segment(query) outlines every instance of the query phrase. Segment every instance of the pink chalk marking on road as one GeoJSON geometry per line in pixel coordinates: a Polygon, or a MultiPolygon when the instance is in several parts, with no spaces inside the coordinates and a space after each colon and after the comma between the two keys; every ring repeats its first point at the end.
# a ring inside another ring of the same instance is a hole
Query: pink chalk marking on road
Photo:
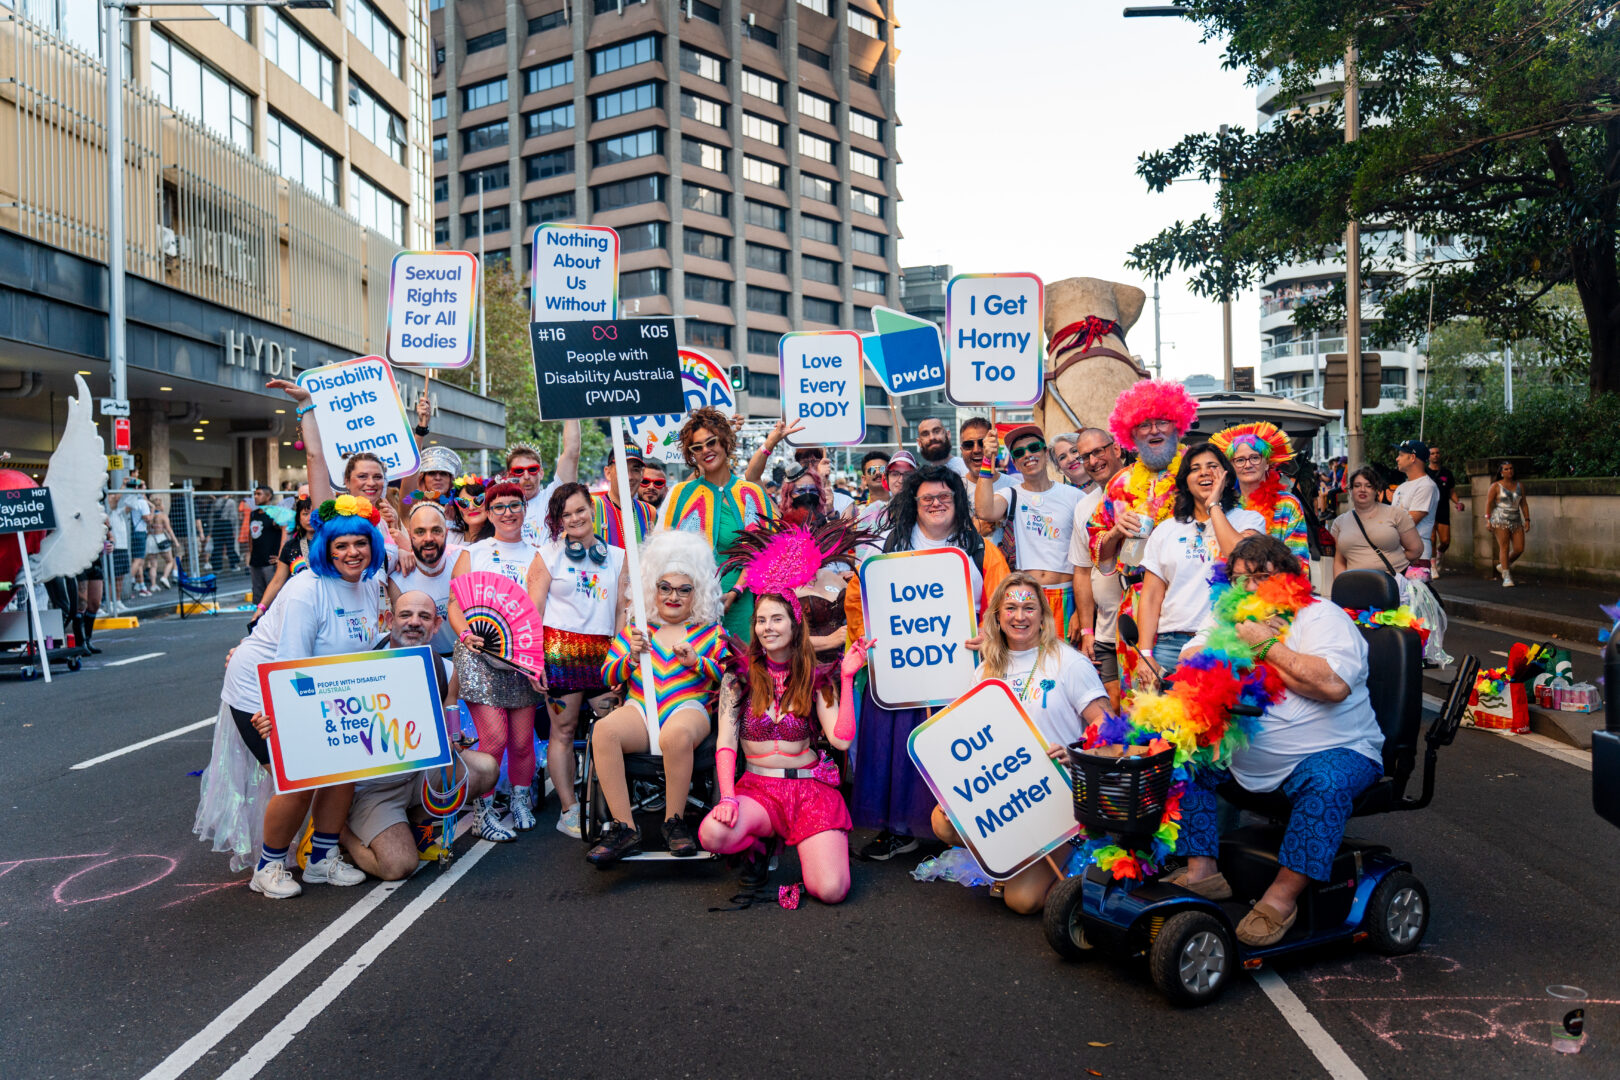
{"type": "Polygon", "coordinates": [[[120,897],[154,884],[173,872],[178,867],[178,859],[160,855],[126,855],[99,862],[74,873],[59,883],[52,892],[52,899],[64,906],[72,906],[120,897]],[[106,866],[110,866],[129,859],[144,860],[156,859],[168,864],[157,875],[130,887],[83,899],[69,900],[63,898],[63,894],[70,884],[78,878],[106,866]]]}
{"type": "Polygon", "coordinates": [[[29,863],[66,860],[84,858],[103,858],[111,852],[102,852],[76,855],[70,855],[9,860],[0,861],[0,877],[4,876],[19,866],[29,863]]]}
{"type": "Polygon", "coordinates": [[[177,899],[160,907],[164,909],[193,901],[198,898],[215,892],[244,885],[251,880],[251,874],[244,877],[225,882],[205,883],[174,883],[174,887],[189,888],[195,888],[203,890],[186,897],[177,899]]]}

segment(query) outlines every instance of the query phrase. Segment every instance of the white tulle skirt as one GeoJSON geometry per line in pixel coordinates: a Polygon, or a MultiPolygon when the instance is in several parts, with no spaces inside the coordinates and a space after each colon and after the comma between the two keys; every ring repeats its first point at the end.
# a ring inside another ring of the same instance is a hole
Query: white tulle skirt
{"type": "Polygon", "coordinates": [[[215,727],[211,758],[201,777],[199,801],[193,831],[203,842],[212,841],[212,851],[230,853],[230,870],[241,871],[256,865],[262,842],[265,807],[274,793],[274,784],[269,770],[259,764],[247,748],[238,730],[229,706],[221,701],[215,727]]]}

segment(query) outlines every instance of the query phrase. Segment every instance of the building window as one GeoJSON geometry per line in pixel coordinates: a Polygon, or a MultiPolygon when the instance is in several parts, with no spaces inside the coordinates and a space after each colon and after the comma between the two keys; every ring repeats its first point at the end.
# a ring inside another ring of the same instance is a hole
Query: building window
{"type": "Polygon", "coordinates": [[[639,131],[592,143],[593,166],[609,165],[663,153],[663,129],[644,129],[639,131]]]}
{"type": "Polygon", "coordinates": [[[830,71],[831,67],[831,58],[828,54],[821,52],[806,45],[800,44],[797,51],[800,60],[830,71]]]}
{"type": "Polygon", "coordinates": [[[575,123],[574,105],[571,103],[525,114],[524,119],[526,138],[538,137],[573,128],[575,123]]]}
{"type": "Polygon", "coordinates": [[[748,285],[746,291],[746,302],[748,310],[761,313],[785,316],[787,312],[788,293],[753,285],[748,285]]]}
{"type": "Polygon", "coordinates": [[[664,295],[666,291],[665,270],[658,268],[651,268],[622,274],[619,279],[619,290],[621,298],[639,298],[664,295]]]}
{"type": "Polygon", "coordinates": [[[775,32],[760,26],[748,24],[745,20],[741,28],[744,36],[760,43],[774,50],[779,48],[779,35],[775,32]]]}
{"type": "Polygon", "coordinates": [[[405,242],[405,204],[385,191],[360,172],[351,169],[351,181],[349,187],[349,211],[362,225],[379,233],[402,247],[405,242]]]}
{"type": "Polygon", "coordinates": [[[487,192],[508,188],[510,184],[509,162],[502,163],[477,170],[462,173],[462,197],[475,196],[480,190],[487,192]]]}
{"type": "Polygon", "coordinates": [[[726,63],[719,58],[682,44],[679,51],[679,65],[681,70],[722,85],[726,83],[726,63]]]}
{"type": "Polygon", "coordinates": [[[806,214],[801,214],[801,235],[806,238],[833,245],[838,243],[838,223],[806,214]]]}
{"type": "Polygon", "coordinates": [[[429,0],[429,13],[442,10],[445,6],[446,0],[429,0]]]}
{"type": "Polygon", "coordinates": [[[703,212],[723,217],[729,215],[729,197],[727,193],[699,185],[683,182],[682,187],[682,205],[684,209],[703,212]]]}
{"type": "Polygon", "coordinates": [[[798,137],[798,148],[800,153],[816,160],[831,164],[836,162],[836,148],[832,142],[800,130],[798,137]]]}
{"type": "Polygon", "coordinates": [[[840,303],[806,296],[802,298],[803,312],[803,317],[806,322],[813,322],[836,326],[840,323],[840,303]]]}
{"type": "Polygon", "coordinates": [[[302,186],[334,205],[338,205],[338,158],[315,139],[274,111],[269,111],[265,136],[265,159],[283,177],[302,186]]]}
{"type": "Polygon", "coordinates": [[[446,119],[447,115],[447,103],[445,94],[437,94],[432,96],[431,105],[431,118],[436,121],[446,119]]]}
{"type": "Polygon", "coordinates": [[[746,112],[743,115],[743,134],[747,137],[778,147],[782,146],[782,126],[768,119],[746,112]]]}
{"type": "Polygon", "coordinates": [[[401,70],[401,57],[403,49],[403,35],[397,30],[366,0],[346,0],[345,19],[348,28],[390,71],[399,74],[401,70]]]}
{"type": "MultiPolygon", "coordinates": [[[[755,329],[750,329],[747,334],[747,351],[752,354],[776,356],[779,352],[781,333],[755,329]]],[[[749,372],[749,393],[769,397],[779,397],[779,375],[773,374],[749,372]],[[769,390],[755,389],[755,378],[771,380],[769,390]]]]}
{"type": "Polygon", "coordinates": [[[333,59],[300,30],[297,25],[278,12],[266,11],[264,22],[264,51],[267,57],[325,105],[335,109],[334,77],[335,65],[333,59]]]}
{"type": "Polygon", "coordinates": [[[726,306],[731,303],[731,283],[721,279],[688,273],[684,277],[684,295],[686,299],[696,301],[726,306]]]}
{"type": "Polygon", "coordinates": [[[846,16],[849,27],[872,38],[882,40],[881,22],[871,16],[851,6],[846,9],[846,16]]]}
{"type": "Polygon", "coordinates": [[[479,216],[477,212],[465,213],[461,216],[464,236],[473,237],[506,231],[510,228],[510,205],[503,204],[493,207],[486,207],[483,214],[483,228],[481,233],[479,226],[479,216]]]}
{"type": "Polygon", "coordinates": [[[620,9],[622,0],[595,0],[594,9],[594,14],[599,15],[621,13],[620,9]]]}
{"type": "Polygon", "coordinates": [[[879,87],[879,75],[877,70],[866,72],[851,64],[850,71],[850,77],[853,82],[869,86],[875,89],[879,87]]]}
{"type": "MultiPolygon", "coordinates": [[[[867,385],[863,387],[864,393],[864,404],[868,406],[876,406],[881,407],[888,404],[888,395],[882,386],[867,385]]],[[[867,310],[868,324],[870,330],[870,311],[867,310]]]]}
{"type": "MultiPolygon", "coordinates": [[[[855,305],[853,312],[853,328],[860,331],[874,331],[874,325],[872,309],[855,305]]],[[[887,404],[883,400],[877,404],[887,404]]]]}
{"type": "Polygon", "coordinates": [[[350,75],[349,85],[350,123],[358,132],[403,165],[405,159],[406,131],[404,118],[382,103],[364,83],[350,75]]]}
{"type": "Polygon", "coordinates": [[[852,171],[872,178],[881,180],[883,176],[883,159],[851,148],[849,152],[849,164],[852,171]]]}
{"type": "Polygon", "coordinates": [[[721,235],[688,228],[683,230],[683,250],[685,254],[720,261],[729,261],[729,238],[721,235]]]}
{"type": "Polygon", "coordinates": [[[524,71],[525,92],[530,94],[542,92],[561,86],[573,84],[574,79],[573,62],[571,58],[524,71]]]}
{"type": "Polygon", "coordinates": [[[680,105],[681,115],[709,125],[722,128],[726,127],[726,107],[719,102],[682,90],[680,105]]]}
{"type": "Polygon", "coordinates": [[[499,47],[506,43],[506,32],[504,28],[499,30],[468,38],[465,44],[465,54],[471,54],[499,47]]]}
{"type": "Polygon", "coordinates": [[[781,232],[786,232],[786,212],[783,208],[749,199],[745,201],[745,223],[781,232]]]}
{"type": "Polygon", "coordinates": [[[833,123],[835,103],[828,99],[800,89],[797,95],[798,110],[801,114],[809,116],[827,123],[833,123]]]}
{"type": "Polygon", "coordinates": [[[830,15],[830,0],[798,0],[799,4],[824,16],[830,15]]]}
{"type": "Polygon", "coordinates": [[[884,197],[867,192],[851,187],[849,191],[850,199],[850,210],[876,217],[882,217],[884,212],[884,197]]]}
{"type": "Polygon", "coordinates": [[[462,134],[463,154],[466,155],[489,149],[507,145],[509,141],[509,121],[503,120],[464,130],[462,134]]]}
{"type": "Polygon", "coordinates": [[[598,121],[655,107],[659,104],[660,88],[657,83],[647,82],[597,96],[592,99],[593,118],[598,121]]]}
{"type": "Polygon", "coordinates": [[[838,185],[834,182],[806,172],[800,172],[800,194],[805,197],[816,201],[836,205],[838,185]]]}
{"type": "Polygon", "coordinates": [[[434,242],[436,247],[441,247],[450,243],[450,227],[448,218],[440,218],[435,220],[434,231],[434,242]]]}
{"type": "Polygon", "coordinates": [[[529,34],[536,34],[567,25],[566,10],[559,10],[529,19],[527,28],[529,34]]]}
{"type": "Polygon", "coordinates": [[[782,274],[786,274],[788,251],[751,242],[746,245],[746,264],[750,268],[782,274]]]}
{"type": "Polygon", "coordinates": [[[849,125],[851,131],[876,141],[882,141],[882,123],[880,119],[852,109],[849,113],[849,125]]]}
{"type": "Polygon", "coordinates": [[[853,271],[853,287],[859,290],[882,294],[886,294],[888,275],[882,272],[856,267],[853,271]]]}
{"type": "Polygon", "coordinates": [[[731,326],[688,318],[685,322],[686,328],[686,341],[689,346],[726,350],[731,349],[731,326]]]}
{"type": "Polygon", "coordinates": [[[727,171],[727,152],[723,147],[682,136],[681,155],[683,162],[723,173],[727,171]]]}
{"type": "Polygon", "coordinates": [[[851,235],[851,245],[854,250],[868,254],[879,256],[886,256],[886,235],[859,228],[852,228],[851,235]]]}
{"type": "Polygon", "coordinates": [[[574,196],[572,192],[568,192],[524,201],[525,220],[528,226],[532,226],[555,220],[572,219],[575,215],[574,196]]]}
{"type": "Polygon", "coordinates": [[[446,161],[448,156],[448,138],[446,134],[441,134],[433,136],[432,145],[432,153],[433,161],[438,162],[446,161]]]}
{"type": "Polygon", "coordinates": [[[486,265],[492,269],[497,269],[504,272],[510,272],[511,258],[509,250],[504,248],[488,252],[484,257],[486,265]]]}
{"type": "Polygon", "coordinates": [[[772,187],[779,188],[783,187],[782,169],[779,165],[749,156],[744,157],[743,175],[746,180],[772,187]]]}
{"type": "Polygon", "coordinates": [[[567,174],[574,172],[574,151],[572,147],[561,150],[554,151],[524,159],[526,181],[534,181],[567,174]]]}
{"type": "Polygon", "coordinates": [[[744,68],[742,74],[742,92],[775,104],[780,104],[782,84],[772,77],[744,68]]]}
{"type": "Polygon", "coordinates": [[[508,84],[506,78],[502,77],[465,88],[462,92],[464,112],[505,102],[508,98],[508,84]]]}
{"type": "Polygon", "coordinates": [[[449,201],[449,180],[448,176],[435,177],[434,184],[434,203],[449,201]]]}
{"type": "Polygon", "coordinates": [[[839,285],[839,275],[840,265],[836,262],[805,255],[801,259],[802,274],[806,279],[832,285],[839,285]]]}
{"type": "Polygon", "coordinates": [[[641,37],[595,50],[591,55],[593,75],[601,75],[643,63],[651,62],[659,58],[658,36],[646,35],[641,37]]]}
{"type": "Polygon", "coordinates": [[[660,175],[653,174],[592,188],[593,211],[600,213],[629,206],[664,201],[664,178],[660,175]]]}
{"type": "Polygon", "coordinates": [[[229,29],[248,42],[252,42],[250,8],[219,5],[203,5],[211,14],[225,23],[229,29]]]}
{"type": "Polygon", "coordinates": [[[186,50],[160,31],[153,32],[150,65],[150,83],[157,96],[175,112],[189,115],[248,154],[255,153],[253,133],[254,101],[252,96],[186,50]]]}
{"type": "Polygon", "coordinates": [[[665,225],[661,222],[648,222],[635,225],[618,228],[622,253],[661,249],[665,247],[665,225]]]}
{"type": "Polygon", "coordinates": [[[693,16],[716,25],[721,24],[721,16],[720,9],[715,5],[699,0],[689,0],[690,10],[693,16]]]}

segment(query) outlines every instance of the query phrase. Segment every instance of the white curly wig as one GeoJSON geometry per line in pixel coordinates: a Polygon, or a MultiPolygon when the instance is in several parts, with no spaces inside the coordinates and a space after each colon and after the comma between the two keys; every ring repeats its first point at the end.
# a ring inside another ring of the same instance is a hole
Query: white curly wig
{"type": "Polygon", "coordinates": [[[675,530],[654,533],[641,552],[641,581],[646,607],[650,615],[657,610],[657,583],[660,577],[672,573],[687,576],[695,586],[690,617],[696,622],[705,624],[719,622],[724,615],[718,571],[712,547],[706,538],[699,534],[675,530]]]}

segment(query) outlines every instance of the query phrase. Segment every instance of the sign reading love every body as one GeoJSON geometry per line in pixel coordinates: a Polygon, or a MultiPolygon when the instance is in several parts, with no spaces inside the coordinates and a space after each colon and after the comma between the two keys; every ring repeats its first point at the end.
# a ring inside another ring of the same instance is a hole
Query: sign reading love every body
{"type": "Polygon", "coordinates": [[[854,331],[796,332],[783,333],[779,346],[781,400],[785,420],[802,424],[803,428],[786,439],[793,446],[859,445],[866,437],[861,336],[854,331]]]}
{"type": "Polygon", "coordinates": [[[868,656],[873,697],[889,710],[949,703],[973,684],[978,658],[963,644],[977,632],[968,556],[956,548],[881,554],[865,559],[860,570],[865,633],[877,642],[868,656]]]}

